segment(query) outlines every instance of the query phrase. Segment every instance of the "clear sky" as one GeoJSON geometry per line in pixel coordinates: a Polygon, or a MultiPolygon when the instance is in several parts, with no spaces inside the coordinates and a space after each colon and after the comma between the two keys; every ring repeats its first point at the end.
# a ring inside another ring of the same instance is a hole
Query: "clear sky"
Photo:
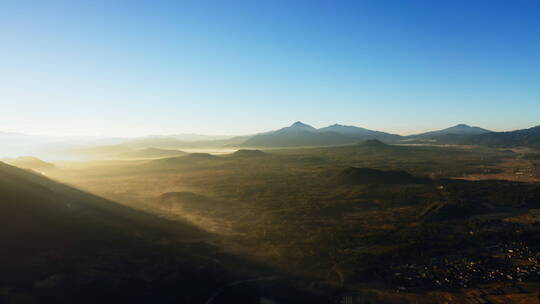
{"type": "Polygon", "coordinates": [[[1,0],[0,5],[0,130],[55,135],[96,135],[129,136],[191,132],[213,134],[245,134],[279,128],[298,120],[320,127],[335,123],[350,124],[377,130],[406,134],[466,123],[496,130],[524,128],[540,124],[540,1],[455,0],[451,1],[336,1],[297,0],[225,1],[126,1],[114,0],[92,1],[47,1],[1,0]]]}

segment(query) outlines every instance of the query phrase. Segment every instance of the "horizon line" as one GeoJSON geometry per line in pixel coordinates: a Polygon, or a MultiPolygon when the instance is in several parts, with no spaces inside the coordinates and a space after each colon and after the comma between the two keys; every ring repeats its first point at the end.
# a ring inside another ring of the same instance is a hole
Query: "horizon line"
{"type": "Polygon", "coordinates": [[[5,134],[24,136],[49,137],[64,138],[74,137],[89,138],[131,139],[150,137],[171,137],[185,135],[208,136],[231,137],[248,136],[275,131],[300,123],[311,126],[318,130],[319,129],[336,125],[361,128],[373,131],[377,131],[405,137],[410,136],[417,135],[429,132],[442,130],[460,125],[464,125],[473,128],[481,128],[491,132],[508,132],[532,128],[539,125],[535,125],[522,128],[499,130],[487,129],[478,125],[462,123],[453,124],[447,127],[430,129],[425,129],[422,131],[416,131],[408,133],[402,133],[384,130],[351,124],[334,123],[329,125],[325,125],[321,127],[316,127],[311,124],[298,120],[288,125],[274,128],[269,130],[248,133],[226,134],[207,133],[187,132],[175,132],[159,133],[155,132],[151,133],[136,135],[114,135],[92,134],[67,134],[69,133],[61,134],[37,133],[20,131],[7,129],[5,130],[0,129],[0,135],[5,134]]]}

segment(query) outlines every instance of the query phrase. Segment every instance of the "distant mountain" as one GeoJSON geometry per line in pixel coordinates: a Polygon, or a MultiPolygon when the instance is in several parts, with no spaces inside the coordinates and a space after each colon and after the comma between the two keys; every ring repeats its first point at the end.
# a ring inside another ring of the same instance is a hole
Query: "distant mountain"
{"type": "Polygon", "coordinates": [[[133,150],[135,151],[125,152],[116,156],[119,158],[157,158],[172,157],[183,156],[189,153],[182,151],[178,150],[174,150],[154,148],[143,148],[145,149],[133,150]]]}
{"type": "Polygon", "coordinates": [[[348,144],[356,143],[360,140],[370,139],[393,140],[400,138],[399,136],[382,132],[374,131],[369,130],[352,126],[333,125],[325,128],[317,129],[304,123],[298,121],[290,126],[274,131],[254,135],[239,146],[248,147],[282,147],[315,146],[326,146],[348,144]]]}
{"type": "Polygon", "coordinates": [[[251,135],[243,135],[241,136],[236,136],[231,138],[214,140],[208,140],[192,142],[193,145],[197,145],[202,148],[207,147],[211,148],[218,147],[235,147],[241,144],[253,136],[251,135]]]}
{"type": "Polygon", "coordinates": [[[0,157],[11,157],[23,155],[34,154],[34,153],[38,146],[47,142],[46,138],[40,136],[24,135],[26,134],[7,132],[0,132],[0,143],[1,147],[0,152],[0,157]]]}
{"type": "Polygon", "coordinates": [[[112,145],[120,143],[127,139],[121,138],[103,137],[93,136],[58,136],[36,135],[31,135],[16,133],[0,132],[0,140],[1,146],[0,153],[0,157],[15,157],[23,155],[31,155],[48,158],[56,159],[61,155],[65,156],[65,151],[79,148],[112,145]]]}
{"type": "Polygon", "coordinates": [[[120,155],[127,153],[133,153],[134,149],[126,146],[120,145],[108,145],[104,146],[95,146],[91,147],[75,148],[65,151],[67,154],[79,157],[86,158],[93,158],[97,159],[106,158],[115,158],[120,155]]]}
{"type": "Polygon", "coordinates": [[[354,138],[361,139],[368,139],[391,140],[397,140],[401,138],[399,135],[376,131],[371,130],[354,126],[351,126],[336,124],[330,126],[318,129],[319,131],[326,132],[333,132],[337,133],[354,138]]]}
{"type": "Polygon", "coordinates": [[[135,148],[145,148],[149,147],[164,148],[166,149],[171,148],[176,148],[181,147],[186,145],[186,142],[180,140],[174,137],[170,136],[153,136],[149,137],[144,137],[132,139],[125,142],[120,145],[127,146],[135,148]]]}
{"type": "Polygon", "coordinates": [[[454,135],[467,136],[488,133],[493,132],[479,127],[471,126],[464,124],[458,124],[458,125],[444,129],[440,130],[423,133],[409,136],[409,138],[422,138],[435,139],[442,136],[449,135],[454,135]]]}
{"type": "Polygon", "coordinates": [[[495,147],[528,147],[540,149],[540,126],[524,129],[506,132],[495,132],[477,127],[471,127],[467,125],[461,124],[456,126],[442,130],[419,134],[406,137],[405,141],[423,141],[428,140],[443,144],[476,145],[495,147]]]}
{"type": "Polygon", "coordinates": [[[229,137],[222,139],[216,139],[198,140],[194,141],[190,140],[181,140],[173,136],[153,136],[151,137],[146,137],[136,138],[122,143],[122,146],[127,146],[133,148],[143,148],[152,147],[166,149],[176,149],[199,148],[218,148],[238,145],[250,138],[250,136],[241,136],[229,137]]]}
{"type": "Polygon", "coordinates": [[[495,147],[515,147],[520,146],[536,148],[540,149],[540,126],[536,126],[528,129],[524,129],[508,132],[493,132],[472,136],[464,140],[464,143],[470,144],[483,145],[495,147]]]}
{"type": "Polygon", "coordinates": [[[274,131],[255,135],[247,140],[239,146],[248,147],[283,147],[306,146],[321,146],[345,144],[354,142],[356,139],[333,132],[321,132],[309,125],[300,122],[296,122],[290,126],[274,131]]]}
{"type": "Polygon", "coordinates": [[[236,136],[216,135],[207,135],[197,134],[187,133],[183,133],[181,134],[177,134],[171,135],[168,137],[172,137],[182,141],[188,142],[205,141],[226,140],[232,138],[236,136]]]}
{"type": "Polygon", "coordinates": [[[296,131],[300,130],[311,131],[317,131],[317,129],[313,127],[312,126],[301,122],[302,121],[298,121],[294,123],[289,127],[283,128],[282,130],[296,131]]]}

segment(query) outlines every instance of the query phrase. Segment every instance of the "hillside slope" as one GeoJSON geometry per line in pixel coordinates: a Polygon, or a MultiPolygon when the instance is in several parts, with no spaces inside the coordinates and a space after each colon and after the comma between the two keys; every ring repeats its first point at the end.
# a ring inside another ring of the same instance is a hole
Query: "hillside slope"
{"type": "Polygon", "coordinates": [[[472,144],[476,144],[489,146],[496,147],[512,147],[523,146],[527,147],[540,148],[540,126],[530,128],[518,130],[507,132],[494,132],[478,135],[468,138],[466,142],[472,144]]]}
{"type": "Polygon", "coordinates": [[[20,157],[8,159],[4,159],[0,160],[11,165],[21,168],[30,169],[42,172],[44,171],[51,170],[55,169],[55,165],[51,163],[46,162],[38,158],[33,157],[29,156],[23,156],[25,157],[20,157]]]}
{"type": "Polygon", "coordinates": [[[6,303],[202,303],[218,288],[233,279],[232,268],[255,267],[233,257],[219,254],[216,248],[198,241],[207,234],[186,224],[168,221],[115,203],[0,162],[0,212],[2,224],[0,239],[2,246],[0,253],[0,300],[6,303]]]}
{"type": "Polygon", "coordinates": [[[358,139],[364,140],[369,139],[375,139],[389,141],[393,141],[397,140],[401,138],[401,136],[394,134],[371,130],[354,126],[350,126],[335,124],[330,126],[318,129],[319,131],[324,132],[334,132],[343,135],[358,139]]]}

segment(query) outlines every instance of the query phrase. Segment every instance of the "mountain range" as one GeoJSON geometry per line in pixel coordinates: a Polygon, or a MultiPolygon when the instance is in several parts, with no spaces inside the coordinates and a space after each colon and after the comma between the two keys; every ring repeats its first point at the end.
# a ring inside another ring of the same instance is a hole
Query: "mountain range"
{"type": "Polygon", "coordinates": [[[409,136],[411,138],[436,138],[440,136],[451,135],[458,135],[462,136],[475,135],[483,134],[493,132],[479,127],[471,126],[464,124],[458,124],[458,125],[444,129],[435,131],[432,131],[415,135],[409,136]]]}
{"type": "Polygon", "coordinates": [[[148,148],[167,149],[192,149],[215,148],[256,147],[263,148],[325,146],[353,144],[367,140],[374,139],[387,143],[402,144],[419,143],[480,145],[500,147],[511,147],[522,146],[536,148],[540,147],[540,126],[527,129],[505,132],[495,132],[479,127],[460,124],[448,128],[407,136],[403,136],[354,126],[335,124],[321,128],[317,128],[299,121],[289,126],[277,130],[250,135],[233,137],[227,136],[207,136],[190,134],[186,135],[154,136],[127,139],[113,138],[91,138],[85,139],[77,138],[73,140],[66,138],[60,139],[56,137],[37,137],[12,133],[0,133],[0,140],[3,146],[0,156],[8,156],[24,154],[31,155],[42,147],[59,145],[73,154],[87,153],[110,157],[111,154],[130,153],[134,151],[148,148]]]}
{"type": "Polygon", "coordinates": [[[520,146],[536,148],[540,148],[540,126],[530,128],[512,131],[510,132],[491,132],[478,135],[464,139],[463,143],[496,147],[515,147],[520,146]]]}
{"type": "Polygon", "coordinates": [[[479,127],[460,124],[444,129],[408,136],[404,136],[356,127],[336,124],[318,129],[301,122],[296,122],[290,126],[274,131],[254,135],[238,146],[245,147],[282,147],[315,146],[324,146],[350,144],[373,139],[379,140],[385,143],[423,143],[428,142],[434,144],[478,145],[496,147],[522,147],[540,148],[540,126],[507,132],[495,132],[479,127]]]}
{"type": "Polygon", "coordinates": [[[282,147],[305,146],[323,146],[349,144],[370,139],[377,139],[387,141],[393,141],[397,140],[401,137],[398,135],[375,131],[353,126],[348,126],[336,124],[326,127],[318,129],[299,121],[287,127],[274,131],[254,135],[241,144],[242,147],[282,147]]]}

